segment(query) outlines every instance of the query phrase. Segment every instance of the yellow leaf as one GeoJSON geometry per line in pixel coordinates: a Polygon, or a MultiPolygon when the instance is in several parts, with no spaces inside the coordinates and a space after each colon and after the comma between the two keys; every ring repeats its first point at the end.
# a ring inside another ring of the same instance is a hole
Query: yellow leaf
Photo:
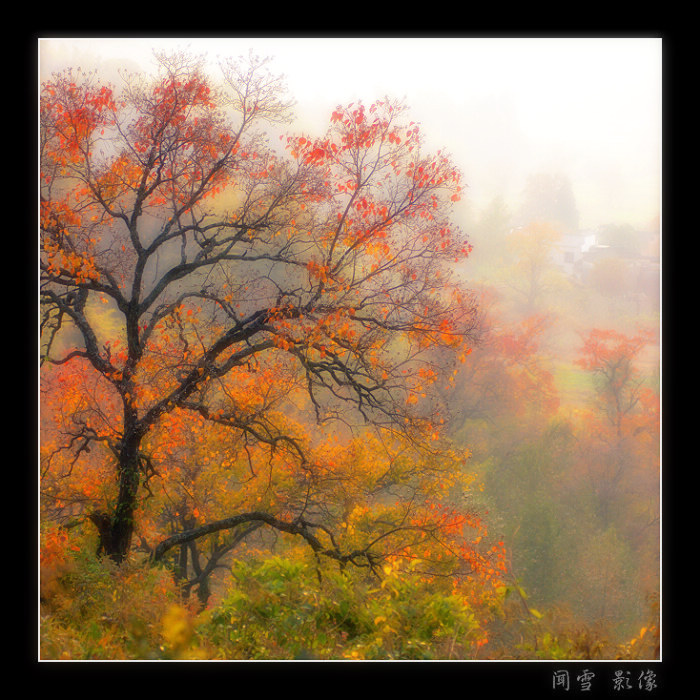
{"type": "Polygon", "coordinates": [[[176,605],[172,605],[162,620],[162,628],[161,633],[168,644],[173,647],[183,647],[189,640],[192,633],[192,628],[186,611],[183,607],[176,605]]]}

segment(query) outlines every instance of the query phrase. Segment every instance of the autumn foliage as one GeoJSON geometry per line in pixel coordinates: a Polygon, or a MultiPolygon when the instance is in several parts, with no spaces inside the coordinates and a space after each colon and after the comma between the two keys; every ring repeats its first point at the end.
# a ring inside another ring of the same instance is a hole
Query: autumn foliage
{"type": "MultiPolygon", "coordinates": [[[[177,659],[268,658],[378,659],[582,658],[583,649],[603,649],[528,598],[518,577],[530,577],[535,595],[554,596],[554,545],[569,544],[573,565],[606,572],[582,585],[581,599],[627,574],[611,553],[634,551],[652,563],[638,569],[649,591],[655,587],[653,527],[657,504],[649,496],[658,477],[659,397],[638,365],[653,335],[595,329],[582,336],[573,380],[590,382],[591,404],[565,415],[547,343],[559,319],[544,303],[554,285],[548,255],[559,230],[539,221],[509,235],[515,261],[501,290],[468,290],[462,277],[472,244],[455,222],[455,206],[465,192],[462,176],[447,152],[426,153],[421,130],[403,104],[389,99],[334,108],[324,134],[284,132],[292,112],[282,83],[259,58],[221,62],[216,77],[204,59],[184,54],[161,55],[157,75],[128,75],[118,89],[78,70],[58,73],[40,87],[40,536],[41,658],[177,659]],[[585,546],[567,532],[570,518],[590,524],[585,546]]],[[[658,625],[648,622],[630,643],[605,650],[631,659],[658,641],[658,625]]]]}
{"type": "Polygon", "coordinates": [[[140,555],[167,565],[185,594],[194,588],[205,605],[209,599],[211,575],[224,555],[247,546],[270,547],[272,534],[341,569],[364,569],[378,579],[403,567],[425,583],[446,576],[464,596],[493,596],[503,571],[504,545],[489,542],[481,515],[469,503],[468,452],[453,449],[445,438],[446,412],[440,396],[456,358],[468,355],[475,315],[473,295],[452,280],[451,266],[469,255],[471,245],[449,217],[464,185],[448,154],[425,155],[418,124],[406,123],[406,108],[389,100],[336,108],[325,136],[281,136],[279,147],[263,138],[258,125],[283,123],[288,112],[279,81],[268,73],[264,62],[222,63],[222,79],[214,84],[198,58],[163,55],[158,77],[132,76],[119,91],[89,75],[66,71],[41,86],[41,223],[42,396],[41,503],[44,522],[62,527],[46,540],[47,572],[58,567],[48,543],[76,527],[86,534],[81,543],[121,565],[140,555]]]}

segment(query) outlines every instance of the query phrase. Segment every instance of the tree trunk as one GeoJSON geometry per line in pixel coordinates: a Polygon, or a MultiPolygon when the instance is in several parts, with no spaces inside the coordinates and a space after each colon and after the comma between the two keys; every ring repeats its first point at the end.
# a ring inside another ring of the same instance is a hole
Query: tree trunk
{"type": "Polygon", "coordinates": [[[209,577],[205,576],[200,582],[197,590],[197,594],[203,610],[206,608],[211,592],[209,584],[209,577]]]}
{"type": "Polygon", "coordinates": [[[100,530],[100,550],[118,564],[122,563],[128,555],[130,549],[134,527],[134,515],[140,478],[140,465],[138,455],[139,438],[133,437],[124,439],[119,458],[119,488],[118,499],[107,531],[100,530]]]}
{"type": "MultiPolygon", "coordinates": [[[[198,580],[197,594],[203,609],[206,608],[207,603],[211,593],[209,583],[209,577],[214,568],[209,568],[207,572],[203,573],[199,558],[199,553],[196,541],[192,541],[188,543],[193,570],[198,580]]],[[[188,524],[189,527],[196,527],[196,522],[192,519],[188,524]]]]}

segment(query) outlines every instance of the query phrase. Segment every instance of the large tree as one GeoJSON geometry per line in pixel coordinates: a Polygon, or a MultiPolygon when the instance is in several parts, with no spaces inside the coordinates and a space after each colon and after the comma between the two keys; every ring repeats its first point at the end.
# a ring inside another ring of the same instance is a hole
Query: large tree
{"type": "Polygon", "coordinates": [[[404,123],[405,108],[390,101],[336,108],[324,137],[290,136],[268,141],[259,126],[284,122],[289,116],[280,81],[268,72],[266,61],[221,62],[221,79],[214,84],[202,58],[160,54],[157,76],[130,76],[118,92],[93,75],[67,70],[41,85],[41,260],[42,390],[53,411],[53,432],[44,434],[44,476],[49,479],[86,470],[114,481],[104,510],[82,510],[98,528],[101,550],[119,563],[130,553],[140,496],[149,495],[152,476],[172,464],[173,425],[216,429],[218,455],[232,449],[254,474],[264,452],[268,471],[295,469],[294,480],[283,481],[298,495],[277,511],[257,494],[256,501],[221,501],[236,510],[207,522],[193,521],[155,547],[155,556],[215,532],[264,526],[302,537],[315,551],[340,561],[375,565],[382,545],[398,551],[397,536],[437,540],[438,528],[458,527],[439,507],[416,519],[416,494],[436,460],[442,418],[435,388],[448,375],[450,356],[466,352],[474,319],[474,297],[451,281],[450,266],[467,255],[471,246],[449,217],[461,191],[460,174],[446,154],[424,155],[418,125],[404,123]],[[308,416],[352,440],[359,425],[372,428],[385,447],[389,436],[395,446],[375,465],[383,470],[365,488],[403,499],[407,506],[354,549],[339,540],[340,520],[335,531],[320,516],[321,493],[310,485],[341,480],[308,425],[308,416]],[[303,390],[307,404],[293,404],[303,390]]]}

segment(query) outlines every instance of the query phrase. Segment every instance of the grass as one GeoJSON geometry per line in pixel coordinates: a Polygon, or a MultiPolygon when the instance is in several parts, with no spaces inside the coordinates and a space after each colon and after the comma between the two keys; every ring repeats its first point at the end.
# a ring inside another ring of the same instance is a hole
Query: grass
{"type": "Polygon", "coordinates": [[[553,371],[554,380],[559,393],[560,399],[562,405],[586,405],[591,399],[593,392],[593,387],[590,374],[581,369],[564,362],[555,364],[553,371]]]}

